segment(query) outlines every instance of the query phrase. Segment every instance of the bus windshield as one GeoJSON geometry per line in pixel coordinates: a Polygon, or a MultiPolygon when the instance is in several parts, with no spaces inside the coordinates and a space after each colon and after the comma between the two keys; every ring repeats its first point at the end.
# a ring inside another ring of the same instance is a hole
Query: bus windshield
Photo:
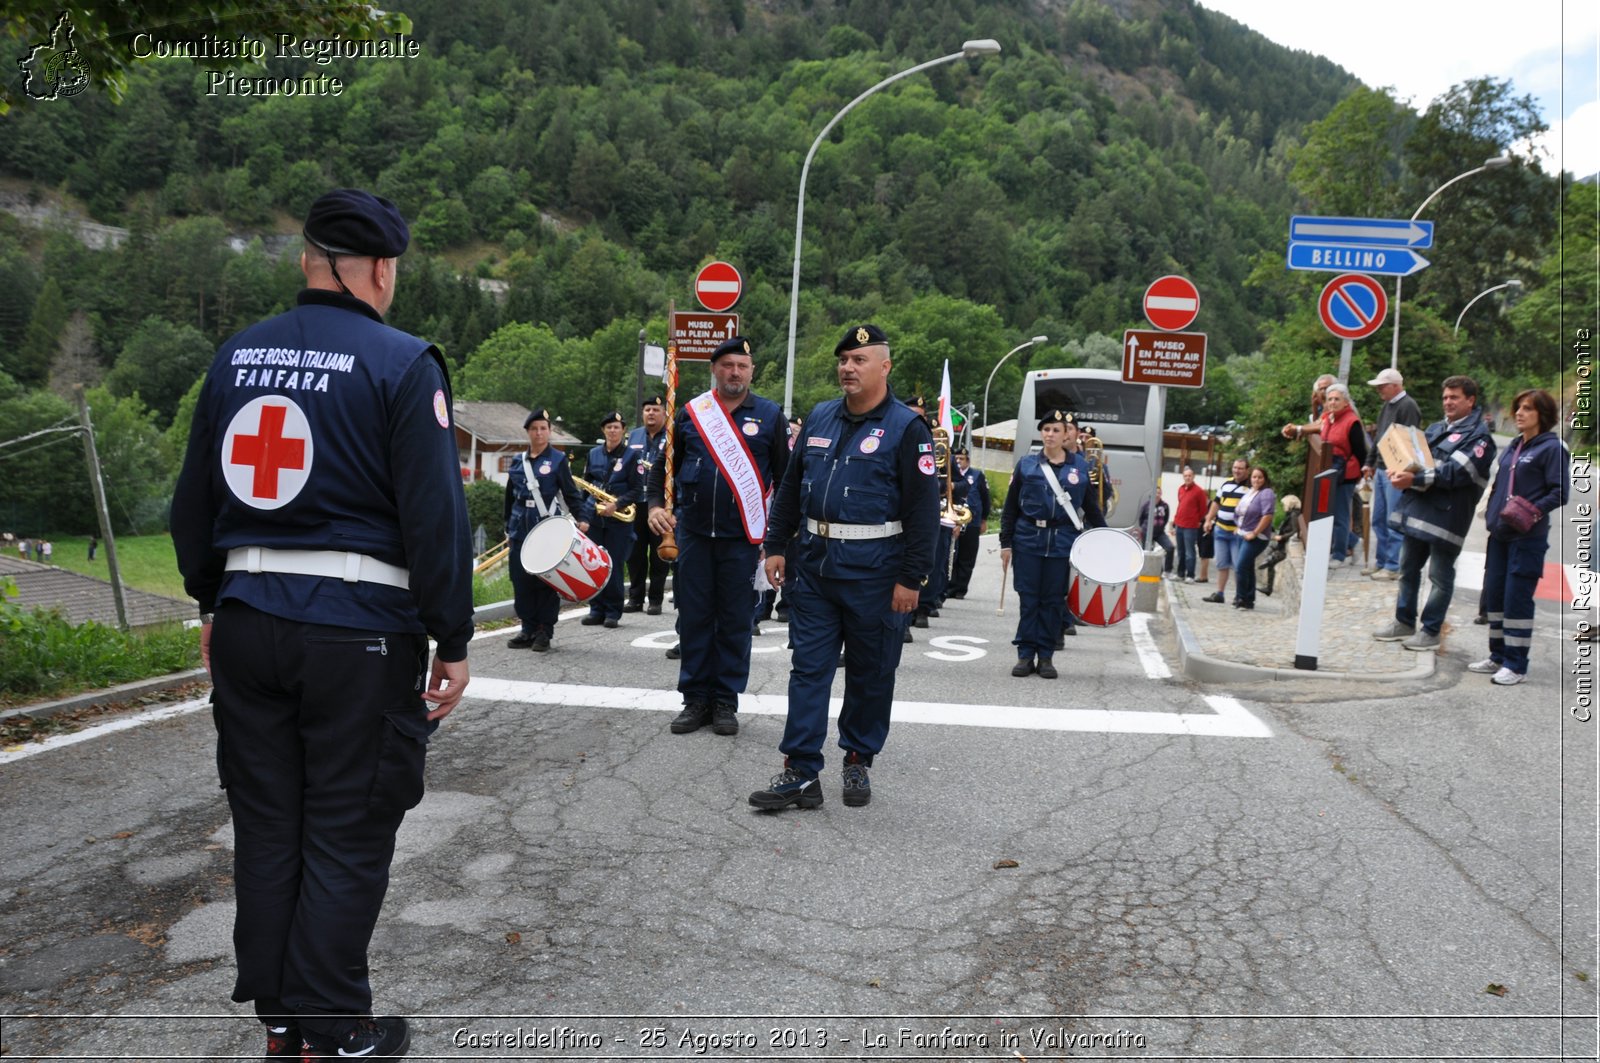
{"type": "Polygon", "coordinates": [[[1128,383],[1119,380],[1049,377],[1036,379],[1034,410],[1041,412],[1057,408],[1071,412],[1080,423],[1099,425],[1145,425],[1150,388],[1146,384],[1128,383]]]}

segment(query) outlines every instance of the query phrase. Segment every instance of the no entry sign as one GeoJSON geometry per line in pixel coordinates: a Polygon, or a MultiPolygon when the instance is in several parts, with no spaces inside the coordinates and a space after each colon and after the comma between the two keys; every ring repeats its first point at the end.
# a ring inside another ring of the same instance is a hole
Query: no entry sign
{"type": "Polygon", "coordinates": [[[1167,331],[1177,331],[1187,328],[1197,317],[1199,306],[1199,296],[1196,286],[1185,277],[1174,275],[1160,277],[1148,287],[1143,303],[1146,318],[1157,328],[1167,331]]]}
{"type": "Polygon", "coordinates": [[[1354,273],[1337,276],[1324,287],[1319,300],[1319,313],[1323,324],[1336,337],[1346,340],[1364,339],[1378,330],[1387,314],[1387,295],[1382,285],[1369,276],[1354,273]]]}
{"type": "Polygon", "coordinates": [[[708,311],[717,312],[727,311],[737,303],[742,293],[742,278],[737,269],[725,262],[715,261],[700,269],[695,281],[695,294],[701,305],[708,311]]]}

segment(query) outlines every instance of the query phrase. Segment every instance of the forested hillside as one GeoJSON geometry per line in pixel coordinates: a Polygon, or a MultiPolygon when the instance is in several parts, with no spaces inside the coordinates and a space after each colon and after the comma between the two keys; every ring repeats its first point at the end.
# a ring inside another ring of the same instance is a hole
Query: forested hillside
{"type": "MultiPolygon", "coordinates": [[[[829,350],[843,325],[873,317],[892,331],[900,390],[934,386],[948,357],[959,400],[977,398],[996,358],[1031,334],[1052,337],[1034,364],[1105,358],[1106,338],[1139,321],[1142,290],[1162,273],[1181,272],[1199,284],[1213,364],[1206,393],[1174,395],[1173,419],[1220,421],[1244,408],[1303,401],[1302,372],[1338,346],[1314,321],[1314,292],[1327,277],[1282,268],[1289,213],[1408,215],[1440,183],[1517,142],[1538,124],[1530,104],[1504,82],[1469,82],[1419,116],[1320,58],[1283,49],[1185,0],[901,4],[878,0],[599,0],[530,4],[501,0],[407,0],[416,58],[270,61],[242,76],[338,76],[340,95],[208,95],[206,70],[176,57],[135,64],[120,104],[96,93],[17,107],[0,119],[0,191],[38,211],[74,212],[130,231],[118,248],[90,251],[73,231],[0,218],[0,438],[13,439],[60,421],[71,381],[103,385],[97,404],[137,436],[148,469],[122,479],[122,521],[155,521],[186,420],[184,401],[217,341],[293,298],[297,221],[315,195],[336,184],[367,187],[396,200],[415,227],[391,321],[438,341],[455,363],[458,395],[548,405],[585,436],[606,408],[632,406],[638,330],[661,338],[669,300],[688,306],[693,271],[714,256],[736,263],[746,276],[742,327],[757,349],[759,389],[781,396],[796,192],[810,141],[842,105],[882,78],[986,36],[1003,44],[1001,56],[940,66],[870,98],[839,124],[812,164],[807,193],[796,406],[830,395],[829,350]]],[[[1403,339],[1419,380],[1437,380],[1465,357],[1508,384],[1558,373],[1540,321],[1479,304],[1456,340],[1449,326],[1467,299],[1516,271],[1531,303],[1553,279],[1558,184],[1522,158],[1440,198],[1435,266],[1407,283],[1403,339]]],[[[1,450],[0,526],[87,527],[87,493],[60,484],[60,453],[1,450]]],[[[1010,417],[1023,366],[1008,365],[995,380],[991,416],[1010,417]]],[[[1388,330],[1362,345],[1362,361],[1387,364],[1388,330]]]]}

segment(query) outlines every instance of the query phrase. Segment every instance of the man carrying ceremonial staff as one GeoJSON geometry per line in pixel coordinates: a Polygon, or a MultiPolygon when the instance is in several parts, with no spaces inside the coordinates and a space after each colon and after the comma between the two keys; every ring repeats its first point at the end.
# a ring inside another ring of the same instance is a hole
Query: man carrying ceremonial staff
{"type": "Polygon", "coordinates": [[[673,734],[690,733],[709,723],[718,735],[737,735],[737,697],[747,686],[755,596],[754,579],[766,530],[768,491],[782,476],[789,457],[784,418],[778,404],[749,392],[754,365],[748,341],[737,336],[721,344],[710,356],[714,388],[684,404],[671,425],[671,469],[662,461],[651,468],[646,492],[650,529],[658,534],[673,530],[679,550],[674,588],[681,658],[678,688],[684,698],[684,710],[670,723],[673,734]],[[675,477],[677,517],[665,507],[666,476],[675,477]]]}

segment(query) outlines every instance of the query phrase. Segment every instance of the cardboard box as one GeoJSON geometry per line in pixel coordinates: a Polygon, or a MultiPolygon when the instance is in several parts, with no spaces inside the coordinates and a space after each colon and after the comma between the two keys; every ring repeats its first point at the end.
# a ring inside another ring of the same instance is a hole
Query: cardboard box
{"type": "Polygon", "coordinates": [[[1393,424],[1378,443],[1387,470],[1416,472],[1434,468],[1435,463],[1422,428],[1393,424]]]}

